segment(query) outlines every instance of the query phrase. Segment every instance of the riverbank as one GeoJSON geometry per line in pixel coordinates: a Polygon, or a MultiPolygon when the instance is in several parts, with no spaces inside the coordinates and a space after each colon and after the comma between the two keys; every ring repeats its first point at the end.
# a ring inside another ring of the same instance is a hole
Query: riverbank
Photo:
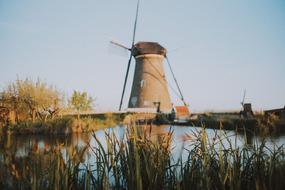
{"type": "Polygon", "coordinates": [[[209,128],[214,129],[221,129],[239,131],[245,131],[257,134],[268,135],[280,133],[285,133],[285,123],[275,118],[267,117],[261,114],[256,114],[254,117],[246,118],[241,117],[239,113],[232,112],[234,113],[209,113],[193,114],[191,119],[183,121],[184,122],[174,120],[174,121],[169,120],[168,116],[163,114],[148,114],[124,113],[89,114],[81,115],[79,120],[76,115],[67,115],[51,120],[30,122],[32,121],[23,121],[13,125],[8,125],[1,127],[0,133],[13,134],[59,134],[86,133],[101,129],[110,128],[120,124],[128,125],[133,124],[140,124],[171,125],[192,126],[209,128]]]}
{"type": "Polygon", "coordinates": [[[73,133],[86,133],[102,129],[115,127],[119,123],[122,121],[119,115],[107,114],[101,114],[96,117],[88,116],[81,116],[79,120],[76,116],[63,116],[63,117],[50,120],[42,121],[34,121],[36,122],[28,121],[22,121],[16,124],[12,124],[1,127],[0,131],[4,134],[38,134],[61,135],[67,135],[73,133]]]}
{"type": "Polygon", "coordinates": [[[281,133],[285,133],[285,123],[281,120],[277,118],[273,117],[267,116],[261,113],[256,113],[254,116],[250,117],[243,117],[238,113],[232,112],[234,113],[210,113],[197,115],[197,118],[189,121],[189,125],[191,123],[197,126],[204,126],[202,125],[215,129],[221,129],[241,131],[245,131],[251,132],[257,134],[264,134],[281,133]]]}
{"type": "MultiPolygon", "coordinates": [[[[258,113],[251,117],[243,117],[237,112],[230,112],[226,113],[209,113],[193,114],[190,120],[179,121],[167,122],[173,125],[192,126],[209,128],[214,129],[219,129],[239,131],[245,131],[257,134],[267,135],[279,133],[285,133],[285,121],[277,118],[273,116],[267,116],[261,113],[258,113]]],[[[158,123],[161,121],[165,121],[165,119],[161,120],[161,115],[157,121],[153,121],[158,123]]]]}

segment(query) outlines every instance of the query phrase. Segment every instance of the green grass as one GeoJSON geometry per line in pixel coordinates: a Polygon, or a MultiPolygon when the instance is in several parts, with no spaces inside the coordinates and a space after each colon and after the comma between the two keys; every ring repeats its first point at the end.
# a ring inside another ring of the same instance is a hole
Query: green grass
{"type": "Polygon", "coordinates": [[[187,134],[190,145],[184,147],[187,152],[186,158],[175,159],[171,153],[172,147],[172,130],[158,136],[153,136],[151,127],[145,128],[131,125],[127,130],[126,139],[119,139],[113,132],[105,133],[106,144],[98,139],[94,133],[96,145],[92,146],[88,144],[83,148],[70,147],[63,155],[60,151],[63,145],[59,145],[53,149],[48,150],[44,152],[32,151],[28,157],[17,158],[14,153],[1,147],[0,160],[0,189],[257,189],[285,189],[285,154],[283,146],[269,149],[264,142],[250,146],[236,147],[235,142],[231,142],[228,136],[220,131],[216,131],[215,136],[209,139],[204,129],[194,134],[187,134]],[[84,162],[87,157],[87,153],[92,155],[94,159],[84,162]]]}
{"type": "Polygon", "coordinates": [[[115,127],[120,120],[116,117],[110,114],[106,114],[103,119],[99,118],[83,117],[80,119],[70,116],[63,117],[45,121],[34,121],[36,122],[29,121],[23,121],[16,124],[7,126],[2,128],[4,133],[23,134],[68,134],[75,133],[90,132],[102,129],[115,127]]]}

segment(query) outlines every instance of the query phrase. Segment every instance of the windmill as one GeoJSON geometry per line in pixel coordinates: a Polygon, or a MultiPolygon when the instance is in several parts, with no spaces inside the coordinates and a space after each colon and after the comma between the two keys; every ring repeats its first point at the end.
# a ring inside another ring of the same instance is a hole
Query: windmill
{"type": "Polygon", "coordinates": [[[121,98],[120,100],[119,111],[121,111],[128,77],[131,63],[133,57],[135,60],[135,68],[131,92],[130,98],[128,104],[128,108],[140,108],[147,109],[149,108],[157,110],[164,113],[170,113],[172,110],[172,105],[168,89],[168,84],[166,80],[163,63],[164,59],[166,59],[174,79],[179,91],[181,98],[185,105],[184,99],[175,77],[169,61],[166,55],[168,51],[157,42],[146,42],[144,41],[135,43],[136,32],[138,16],[139,10],[140,0],[138,0],[136,10],[135,20],[134,24],[131,47],[130,48],[115,41],[111,41],[111,43],[121,48],[123,48],[129,51],[130,55],[128,60],[127,69],[125,76],[121,98]]]}
{"type": "Polygon", "coordinates": [[[246,117],[252,117],[253,115],[252,107],[251,103],[245,103],[246,91],[246,89],[244,89],[243,98],[241,102],[242,108],[241,112],[240,113],[241,116],[246,117]]]}

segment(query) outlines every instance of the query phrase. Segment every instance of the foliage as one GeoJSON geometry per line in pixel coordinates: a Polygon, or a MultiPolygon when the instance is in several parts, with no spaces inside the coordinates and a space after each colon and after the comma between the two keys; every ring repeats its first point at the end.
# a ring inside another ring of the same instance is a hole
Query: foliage
{"type": "Polygon", "coordinates": [[[16,81],[8,85],[3,91],[0,95],[0,106],[7,108],[10,112],[14,114],[14,120],[17,122],[21,120],[25,120],[30,119],[34,121],[37,119],[46,120],[48,116],[52,118],[57,115],[62,107],[62,96],[58,90],[54,86],[49,86],[44,82],[39,79],[35,82],[29,79],[22,80],[18,79],[16,81]]]}
{"type": "Polygon", "coordinates": [[[92,102],[95,101],[91,98],[93,97],[88,97],[88,96],[87,92],[81,92],[74,90],[74,91],[69,101],[69,103],[73,109],[75,109],[77,111],[78,117],[79,118],[80,111],[85,111],[92,108],[92,102]]]}
{"type": "Polygon", "coordinates": [[[79,170],[79,164],[77,163],[83,162],[83,156],[87,148],[83,148],[73,147],[72,149],[68,149],[63,157],[61,150],[64,144],[58,144],[55,146],[50,148],[46,146],[45,150],[41,151],[39,149],[35,144],[29,151],[29,157],[15,157],[16,152],[11,151],[11,155],[6,152],[2,152],[3,160],[5,162],[0,161],[0,189],[31,189],[35,190],[40,189],[84,189],[80,184],[84,184],[81,180],[83,179],[79,170]]]}
{"type": "Polygon", "coordinates": [[[60,118],[48,119],[45,121],[41,121],[39,120],[34,122],[30,121],[23,121],[13,125],[9,125],[8,127],[2,129],[5,134],[16,134],[20,135],[27,134],[31,134],[60,135],[66,135],[74,133],[86,133],[95,131],[101,129],[111,128],[117,126],[118,120],[114,117],[109,117],[106,119],[94,118],[90,117],[86,117],[79,119],[77,119],[71,116],[67,116],[60,118]]]}

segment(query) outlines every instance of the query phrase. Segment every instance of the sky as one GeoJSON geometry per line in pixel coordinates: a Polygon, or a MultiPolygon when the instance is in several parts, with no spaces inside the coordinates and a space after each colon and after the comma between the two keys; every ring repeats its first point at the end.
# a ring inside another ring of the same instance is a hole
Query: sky
{"type": "MultiPolygon", "coordinates": [[[[284,107],[285,99],[285,0],[152,0],[141,0],[137,29],[136,41],[151,41],[158,42],[168,50],[168,56],[185,99],[193,112],[240,110],[243,91],[247,91],[245,102],[251,102],[254,110],[261,110],[284,107]]],[[[96,98],[95,109],[103,111],[114,111],[118,109],[128,59],[128,55],[117,50],[109,44],[110,40],[116,40],[130,47],[131,43],[136,7],[136,0],[40,0],[0,0],[0,90],[18,78],[24,79],[28,77],[34,80],[39,78],[57,87],[68,97],[75,90],[85,91],[96,98]]],[[[123,107],[126,108],[130,93],[134,67],[133,60],[125,95],[123,107]]],[[[168,82],[174,87],[174,82],[166,63],[165,70],[168,82]]],[[[178,105],[182,103],[171,89],[172,102],[178,105]]]]}

